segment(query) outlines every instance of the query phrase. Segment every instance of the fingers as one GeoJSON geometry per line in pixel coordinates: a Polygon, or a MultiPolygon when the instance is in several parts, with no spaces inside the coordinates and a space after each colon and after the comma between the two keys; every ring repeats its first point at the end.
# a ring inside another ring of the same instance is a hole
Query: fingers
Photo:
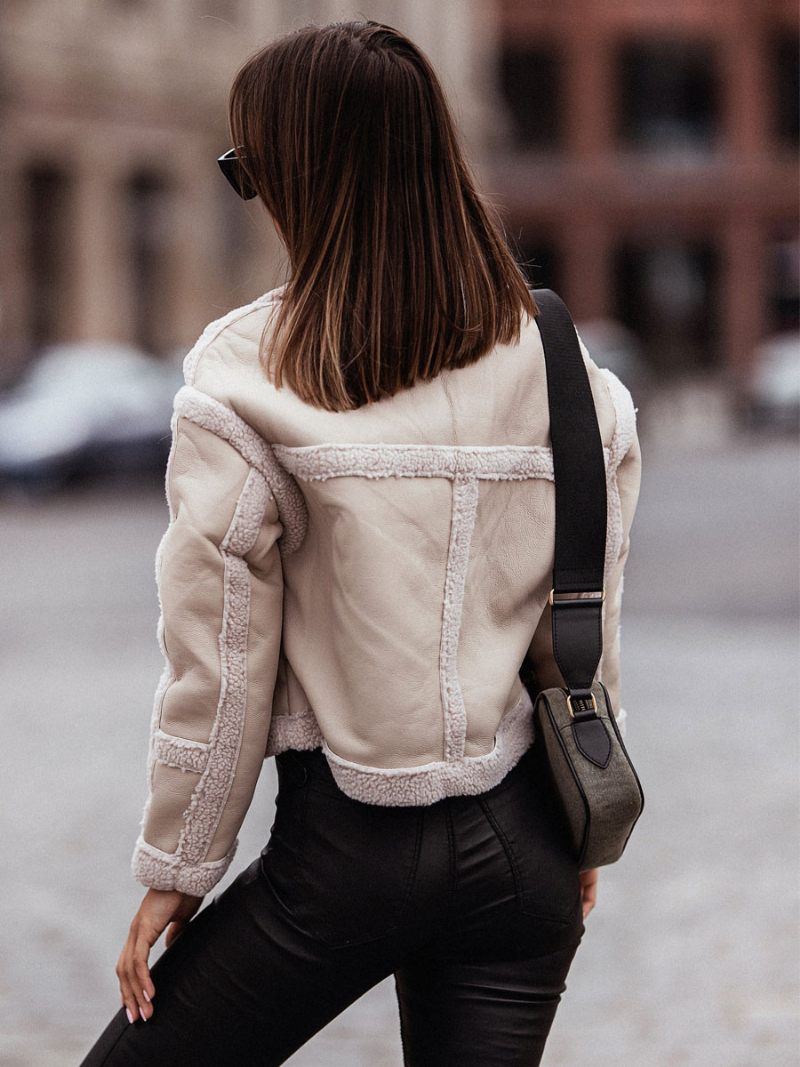
{"type": "Polygon", "coordinates": [[[128,960],[130,951],[127,942],[118,960],[115,968],[119,983],[122,1004],[125,1009],[129,1022],[133,1022],[140,1018],[136,997],[130,979],[130,970],[128,960]]]}
{"type": "Polygon", "coordinates": [[[584,921],[595,906],[597,901],[597,894],[599,870],[595,868],[581,873],[583,917],[584,921]]]}
{"type": "Polygon", "coordinates": [[[130,1022],[150,1019],[155,1011],[151,1002],[155,995],[155,987],[151,977],[148,962],[150,950],[166,926],[174,920],[166,942],[168,946],[181,932],[204,898],[191,897],[176,891],[163,891],[149,888],[130,926],[127,940],[117,963],[116,971],[119,981],[121,998],[130,1022]]]}
{"type": "Polygon", "coordinates": [[[149,940],[142,932],[138,923],[134,920],[129,932],[128,938],[116,965],[116,971],[119,981],[121,998],[130,1022],[134,1022],[140,1019],[147,1021],[153,1014],[152,999],[155,995],[155,988],[150,975],[148,964],[149,951],[151,946],[149,940]]]}
{"type": "Polygon", "coordinates": [[[137,993],[137,999],[142,1017],[146,1019],[150,1017],[154,1010],[151,1003],[155,990],[150,974],[148,963],[150,944],[143,936],[139,935],[134,947],[133,966],[136,984],[134,988],[137,993]]]}

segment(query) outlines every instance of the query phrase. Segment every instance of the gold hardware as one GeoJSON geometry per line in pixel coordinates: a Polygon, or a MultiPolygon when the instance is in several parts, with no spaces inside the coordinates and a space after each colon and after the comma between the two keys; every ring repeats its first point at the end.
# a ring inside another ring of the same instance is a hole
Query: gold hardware
{"type": "MultiPolygon", "coordinates": [[[[570,602],[575,600],[591,602],[595,602],[599,600],[601,604],[605,598],[605,587],[600,591],[590,591],[588,593],[563,593],[565,592],[555,593],[555,589],[551,589],[548,598],[549,603],[552,607],[554,603],[554,595],[566,598],[570,602]]],[[[558,601],[563,603],[565,601],[558,601]]]]}
{"type": "MultiPolygon", "coordinates": [[[[567,701],[568,709],[570,714],[574,719],[574,712],[572,708],[571,699],[571,695],[567,693],[567,701]]],[[[597,703],[595,694],[591,692],[592,709],[596,714],[597,710],[597,703]]],[[[587,708],[582,710],[588,710],[587,708]]]]}

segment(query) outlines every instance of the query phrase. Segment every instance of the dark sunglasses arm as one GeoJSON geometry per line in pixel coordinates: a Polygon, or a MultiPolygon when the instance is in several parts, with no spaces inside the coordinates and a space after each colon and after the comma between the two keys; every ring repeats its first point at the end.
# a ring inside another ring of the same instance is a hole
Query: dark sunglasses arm
{"type": "Polygon", "coordinates": [[[257,196],[257,192],[250,181],[235,148],[231,148],[218,158],[217,162],[225,178],[240,197],[245,200],[253,199],[257,196]]]}

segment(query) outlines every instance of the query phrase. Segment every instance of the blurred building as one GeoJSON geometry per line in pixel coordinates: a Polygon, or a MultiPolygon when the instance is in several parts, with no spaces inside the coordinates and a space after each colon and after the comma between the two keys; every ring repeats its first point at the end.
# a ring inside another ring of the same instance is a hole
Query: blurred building
{"type": "Polygon", "coordinates": [[[64,340],[126,340],[163,355],[192,343],[207,321],[277,285],[281,249],[271,224],[259,203],[239,201],[220,173],[214,159],[229,147],[226,109],[228,88],[239,63],[274,36],[312,21],[370,17],[398,26],[427,51],[441,76],[471,151],[476,155],[495,114],[482,80],[490,84],[493,47],[489,24],[476,25],[482,6],[475,0],[438,4],[374,0],[357,4],[320,0],[55,0],[6,0],[0,32],[0,123],[3,145],[0,208],[0,385],[44,344],[64,340]]]}
{"type": "Polygon", "coordinates": [[[650,363],[663,376],[703,373],[719,375],[735,388],[747,381],[757,340],[769,334],[798,328],[798,5],[788,0],[688,0],[670,5],[661,0],[563,1],[499,0],[498,79],[506,105],[506,123],[497,123],[490,182],[507,214],[509,231],[534,282],[558,289],[578,319],[616,319],[639,335],[650,363]]]}

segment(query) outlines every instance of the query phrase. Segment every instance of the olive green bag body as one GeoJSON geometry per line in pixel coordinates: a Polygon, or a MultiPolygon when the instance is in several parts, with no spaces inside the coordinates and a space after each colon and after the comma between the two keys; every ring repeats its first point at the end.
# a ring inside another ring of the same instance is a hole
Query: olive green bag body
{"type": "Polygon", "coordinates": [[[556,501],[556,531],[553,587],[550,596],[554,656],[566,686],[536,691],[525,666],[520,674],[533,699],[536,743],[544,746],[546,764],[569,827],[573,847],[582,870],[611,864],[620,858],[645,804],[641,783],[625,748],[605,685],[595,679],[603,648],[602,620],[607,514],[607,483],[602,441],[587,371],[571,316],[563,301],[550,289],[534,290],[541,311],[537,319],[545,351],[556,501]]]}

